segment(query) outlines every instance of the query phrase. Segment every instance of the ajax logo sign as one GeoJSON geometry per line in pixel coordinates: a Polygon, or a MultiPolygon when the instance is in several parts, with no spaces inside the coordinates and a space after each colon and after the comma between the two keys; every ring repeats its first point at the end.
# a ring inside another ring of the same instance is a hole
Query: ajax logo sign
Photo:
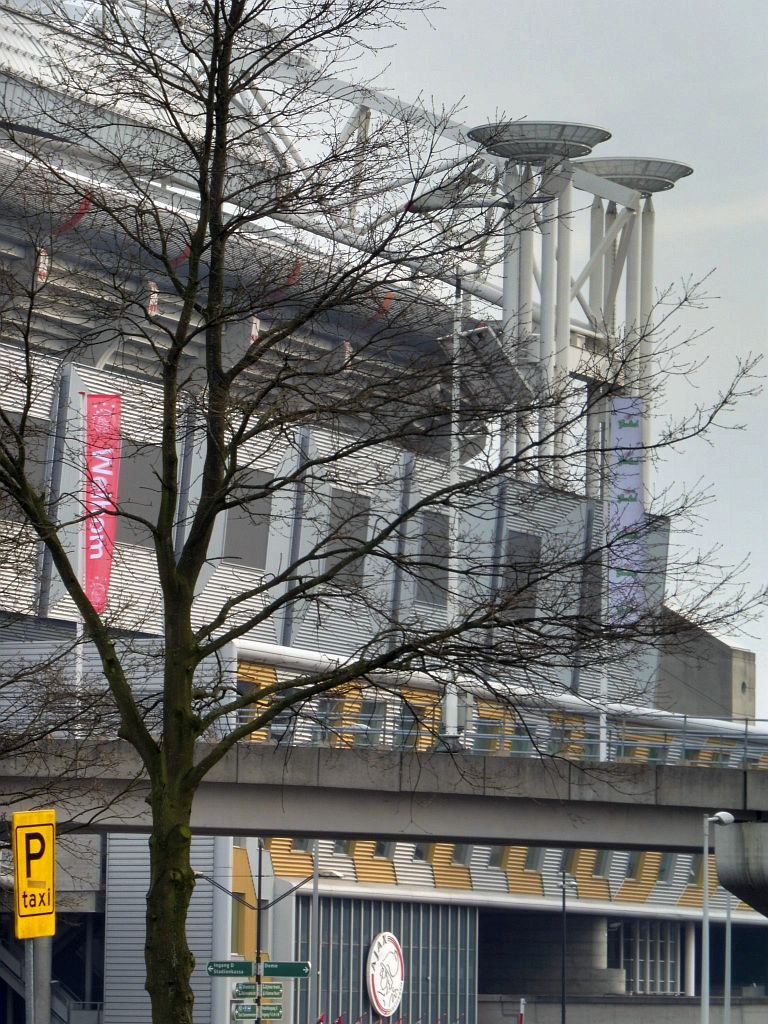
{"type": "Polygon", "coordinates": [[[12,831],[14,866],[16,937],[20,939],[50,936],[55,933],[55,810],[43,810],[17,813],[12,816],[12,831]]]}
{"type": "Polygon", "coordinates": [[[368,994],[375,1011],[382,1018],[391,1016],[400,1005],[404,988],[405,976],[403,954],[398,940],[392,933],[384,932],[378,934],[373,940],[368,953],[366,975],[368,994]]]}

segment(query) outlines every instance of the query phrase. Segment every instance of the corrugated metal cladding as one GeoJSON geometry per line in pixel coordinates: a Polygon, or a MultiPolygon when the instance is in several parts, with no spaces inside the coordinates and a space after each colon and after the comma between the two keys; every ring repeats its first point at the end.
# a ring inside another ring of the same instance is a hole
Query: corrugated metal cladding
{"type": "MultiPolygon", "coordinates": [[[[104,1005],[103,1024],[133,1024],[150,1020],[150,1002],[144,987],[145,894],[149,880],[149,860],[146,836],[122,836],[110,835],[107,842],[104,978],[104,1005]]],[[[193,1018],[196,1024],[211,1024],[211,983],[205,971],[212,946],[213,888],[208,885],[197,885],[191,902],[187,931],[188,942],[197,962],[192,981],[195,1001],[193,1018]]],[[[214,840],[211,836],[193,839],[193,867],[210,876],[214,871],[214,840]]]]}
{"type": "MultiPolygon", "coordinates": [[[[318,1014],[308,1007],[309,987],[296,983],[298,1006],[297,1021],[311,1020],[323,1013],[326,1021],[334,1021],[341,1017],[345,1024],[376,1024],[378,1016],[371,1007],[365,984],[365,963],[371,941],[380,931],[391,931],[398,939],[403,951],[405,966],[405,987],[401,1006],[390,1020],[410,1024],[476,1024],[478,909],[455,903],[446,905],[346,898],[321,898],[319,902],[320,920],[319,996],[318,1014]]],[[[302,896],[297,899],[296,910],[297,960],[310,960],[311,897],[302,896]]]]}

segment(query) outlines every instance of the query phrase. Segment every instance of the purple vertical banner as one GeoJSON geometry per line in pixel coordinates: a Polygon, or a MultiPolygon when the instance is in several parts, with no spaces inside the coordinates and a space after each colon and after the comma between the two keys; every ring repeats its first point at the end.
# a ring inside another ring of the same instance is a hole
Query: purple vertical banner
{"type": "Polygon", "coordinates": [[[636,397],[619,397],[612,400],[610,418],[610,446],[608,490],[608,513],[606,527],[606,541],[608,545],[608,620],[612,623],[631,623],[639,618],[644,609],[646,564],[645,521],[642,490],[643,460],[642,437],[643,401],[636,397]]]}

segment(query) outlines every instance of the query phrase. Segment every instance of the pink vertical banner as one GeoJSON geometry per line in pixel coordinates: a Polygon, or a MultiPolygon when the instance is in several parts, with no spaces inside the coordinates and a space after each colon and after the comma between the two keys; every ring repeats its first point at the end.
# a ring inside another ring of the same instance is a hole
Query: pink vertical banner
{"type": "Polygon", "coordinates": [[[85,530],[83,583],[86,595],[97,612],[102,613],[106,606],[109,589],[115,540],[121,444],[121,397],[115,394],[103,395],[90,394],[86,396],[85,479],[85,530]]]}

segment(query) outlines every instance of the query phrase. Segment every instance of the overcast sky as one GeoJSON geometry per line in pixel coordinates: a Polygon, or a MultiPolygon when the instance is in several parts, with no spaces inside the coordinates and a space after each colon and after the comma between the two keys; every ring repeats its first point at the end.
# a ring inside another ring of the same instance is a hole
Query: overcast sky
{"type": "MultiPolygon", "coordinates": [[[[593,155],[663,157],[689,164],[695,171],[671,192],[657,196],[657,288],[708,275],[706,308],[685,315],[679,330],[708,332],[697,343],[696,353],[707,363],[694,380],[676,380],[669,394],[679,409],[712,394],[733,371],[740,355],[766,352],[768,169],[768,2],[762,0],[543,0],[444,0],[445,10],[413,17],[386,58],[390,65],[379,82],[407,101],[422,95],[439,106],[462,103],[461,121],[473,125],[505,117],[584,122],[608,129],[614,136],[593,155]]],[[[744,431],[715,431],[710,444],[692,443],[659,470],[659,484],[707,482],[713,499],[704,508],[697,541],[703,549],[719,543],[724,563],[749,562],[743,580],[755,590],[768,582],[767,393],[743,402],[731,423],[745,423],[744,431]]],[[[768,718],[768,617],[736,641],[758,652],[758,714],[768,718]]]]}

